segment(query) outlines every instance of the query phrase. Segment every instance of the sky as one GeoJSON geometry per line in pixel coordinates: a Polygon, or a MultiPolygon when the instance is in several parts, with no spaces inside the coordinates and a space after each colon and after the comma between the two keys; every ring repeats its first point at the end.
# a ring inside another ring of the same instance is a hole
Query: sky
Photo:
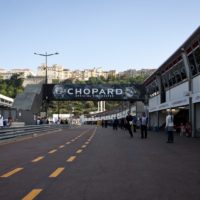
{"type": "Polygon", "coordinates": [[[48,66],[57,64],[71,70],[81,70],[102,67],[103,70],[111,70],[124,71],[128,69],[132,69],[157,68],[175,52],[180,46],[196,29],[200,24],[200,0],[103,0],[0,0],[0,69],[28,68],[36,72],[38,66],[45,62],[45,57],[34,55],[34,52],[44,54],[47,52],[48,54],[57,52],[60,54],[48,57],[48,66]]]}

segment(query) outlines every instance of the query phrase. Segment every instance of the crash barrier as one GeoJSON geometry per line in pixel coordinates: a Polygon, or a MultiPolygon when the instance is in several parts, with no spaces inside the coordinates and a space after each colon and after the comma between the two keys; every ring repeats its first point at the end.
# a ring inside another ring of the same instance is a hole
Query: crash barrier
{"type": "Polygon", "coordinates": [[[0,140],[4,140],[13,138],[21,136],[30,135],[32,134],[44,132],[52,130],[57,130],[61,128],[68,127],[68,125],[51,125],[45,124],[47,125],[29,125],[21,127],[14,127],[4,128],[0,129],[0,140]]]}

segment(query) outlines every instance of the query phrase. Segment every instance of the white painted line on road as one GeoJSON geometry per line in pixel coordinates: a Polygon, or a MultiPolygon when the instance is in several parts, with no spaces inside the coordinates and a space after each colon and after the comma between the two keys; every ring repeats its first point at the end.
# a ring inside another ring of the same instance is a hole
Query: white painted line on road
{"type": "Polygon", "coordinates": [[[72,156],[68,158],[67,161],[68,162],[73,162],[76,158],[76,156],[72,156]]]}
{"type": "Polygon", "coordinates": [[[37,162],[43,159],[44,157],[45,156],[40,156],[31,161],[32,162],[37,162]]]}
{"type": "Polygon", "coordinates": [[[76,153],[80,153],[84,150],[80,149],[76,151],[76,153]]]}
{"type": "Polygon", "coordinates": [[[50,151],[47,153],[52,154],[54,153],[58,150],[55,149],[50,151]]]}

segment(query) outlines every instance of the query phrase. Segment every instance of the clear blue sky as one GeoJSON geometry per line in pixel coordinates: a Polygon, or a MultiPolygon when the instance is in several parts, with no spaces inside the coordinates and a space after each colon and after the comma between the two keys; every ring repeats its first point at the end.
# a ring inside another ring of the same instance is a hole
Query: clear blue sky
{"type": "Polygon", "coordinates": [[[83,69],[95,67],[101,67],[105,70],[115,69],[121,71],[131,68],[139,69],[144,68],[157,68],[187,39],[200,24],[200,0],[112,0],[0,0],[0,68],[8,69],[17,68],[29,68],[35,71],[39,65],[45,61],[44,57],[34,55],[33,52],[42,53],[49,52],[47,53],[59,52],[59,55],[48,57],[48,65],[57,64],[70,69],[83,69]]]}

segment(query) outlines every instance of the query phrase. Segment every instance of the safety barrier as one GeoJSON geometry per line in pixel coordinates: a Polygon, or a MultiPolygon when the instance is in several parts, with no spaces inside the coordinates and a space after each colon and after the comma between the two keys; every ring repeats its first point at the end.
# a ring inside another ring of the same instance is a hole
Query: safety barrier
{"type": "Polygon", "coordinates": [[[68,125],[51,125],[45,124],[47,125],[32,125],[21,127],[16,127],[4,128],[0,129],[0,140],[4,140],[13,138],[21,136],[30,135],[36,133],[45,132],[51,130],[57,130],[64,127],[68,127],[68,125]]]}

